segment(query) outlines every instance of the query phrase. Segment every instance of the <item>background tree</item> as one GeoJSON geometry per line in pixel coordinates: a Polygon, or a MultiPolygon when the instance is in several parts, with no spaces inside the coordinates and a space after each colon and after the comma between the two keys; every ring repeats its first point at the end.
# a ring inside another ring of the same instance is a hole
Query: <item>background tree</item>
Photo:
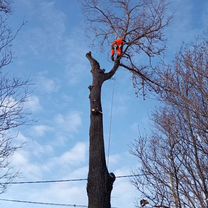
{"type": "Polygon", "coordinates": [[[92,85],[89,87],[90,91],[90,107],[91,111],[90,120],[90,139],[89,168],[87,189],[89,204],[89,208],[110,208],[110,197],[115,177],[113,173],[109,174],[106,164],[104,145],[103,124],[103,116],[101,102],[101,89],[104,82],[112,78],[117,71],[119,67],[126,69],[131,72],[133,79],[133,83],[137,88],[137,86],[141,87],[140,82],[154,88],[156,84],[153,80],[151,61],[152,58],[161,54],[165,48],[163,32],[170,20],[170,17],[167,17],[166,12],[167,5],[165,0],[143,0],[139,1],[123,0],[110,0],[106,1],[102,0],[86,0],[83,4],[84,10],[89,24],[89,28],[95,36],[95,40],[97,44],[110,49],[112,42],[117,38],[122,37],[127,41],[123,51],[123,56],[116,59],[111,70],[105,72],[101,68],[99,62],[92,56],[91,52],[87,53],[87,57],[91,65],[92,79],[93,77],[92,85]],[[147,61],[143,66],[138,57],[147,57],[147,61]]]}
{"type": "Polygon", "coordinates": [[[153,116],[154,121],[156,125],[156,130],[150,138],[144,138],[140,137],[135,144],[134,153],[138,159],[142,167],[137,171],[143,175],[132,180],[140,192],[154,205],[164,205],[168,207],[183,208],[195,208],[197,207],[208,208],[208,162],[208,133],[207,129],[208,125],[208,50],[208,41],[198,41],[198,42],[182,49],[175,59],[174,66],[168,67],[164,73],[160,73],[163,84],[169,89],[168,91],[162,90],[160,93],[163,107],[156,112],[153,116]]]}
{"type": "Polygon", "coordinates": [[[9,161],[10,157],[16,149],[13,141],[14,137],[11,131],[21,125],[25,123],[25,115],[23,111],[23,105],[26,100],[27,92],[26,88],[28,83],[11,77],[5,73],[5,69],[4,67],[11,63],[12,57],[11,44],[20,28],[14,33],[11,30],[8,24],[7,19],[10,12],[10,5],[8,1],[1,0],[0,3],[0,193],[4,192],[6,188],[8,183],[15,177],[16,173],[13,172],[9,161]]]}

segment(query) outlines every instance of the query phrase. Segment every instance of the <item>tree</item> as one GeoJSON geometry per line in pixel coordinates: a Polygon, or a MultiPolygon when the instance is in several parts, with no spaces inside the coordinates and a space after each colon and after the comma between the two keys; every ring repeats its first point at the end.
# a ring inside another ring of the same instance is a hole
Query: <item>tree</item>
{"type": "Polygon", "coordinates": [[[154,114],[153,118],[156,125],[156,130],[151,138],[144,138],[140,137],[137,141],[133,151],[142,166],[139,170],[141,176],[134,179],[134,183],[140,192],[150,201],[155,205],[165,205],[168,207],[185,208],[208,207],[208,174],[208,165],[207,161],[208,157],[208,134],[207,130],[208,124],[208,90],[207,74],[208,66],[207,62],[208,58],[208,41],[199,41],[182,49],[175,59],[174,66],[168,68],[161,76],[161,80],[169,90],[160,92],[161,98],[163,102],[163,107],[154,114]]]}
{"type": "Polygon", "coordinates": [[[9,13],[11,10],[9,2],[5,0],[1,0],[0,3],[0,12],[3,13],[1,12],[5,13],[9,13]]]}
{"type": "Polygon", "coordinates": [[[25,123],[25,115],[23,111],[23,105],[26,101],[27,93],[26,87],[28,82],[19,80],[20,79],[10,78],[6,75],[4,70],[7,65],[11,63],[12,57],[11,44],[20,28],[14,33],[11,30],[7,22],[7,18],[10,12],[10,5],[6,0],[1,0],[0,3],[0,71],[0,132],[0,193],[4,192],[6,188],[8,183],[15,177],[16,173],[13,172],[9,162],[10,157],[17,147],[13,143],[13,139],[14,137],[11,131],[21,125],[25,123]]]}
{"type": "Polygon", "coordinates": [[[168,24],[171,18],[166,16],[166,1],[162,0],[143,0],[139,1],[123,0],[111,0],[107,1],[97,0],[88,0],[83,3],[84,9],[87,19],[90,24],[88,29],[91,29],[95,35],[96,42],[102,46],[110,48],[110,44],[118,37],[122,37],[126,40],[126,44],[124,48],[122,57],[117,57],[113,65],[112,69],[107,72],[101,69],[99,62],[93,57],[91,51],[86,55],[91,65],[92,79],[93,77],[92,85],[89,87],[90,91],[90,133],[89,166],[88,181],[87,188],[89,208],[111,208],[110,197],[115,179],[115,175],[112,173],[109,174],[106,164],[104,145],[103,120],[103,115],[101,101],[101,89],[104,82],[112,78],[117,71],[119,67],[127,70],[132,74],[133,80],[133,84],[140,87],[139,81],[146,84],[151,87],[155,87],[157,83],[153,81],[151,74],[151,61],[153,57],[158,56],[162,53],[165,47],[163,33],[164,29],[168,24]],[[144,65],[138,63],[138,58],[145,55],[148,57],[148,62],[144,65]]]}

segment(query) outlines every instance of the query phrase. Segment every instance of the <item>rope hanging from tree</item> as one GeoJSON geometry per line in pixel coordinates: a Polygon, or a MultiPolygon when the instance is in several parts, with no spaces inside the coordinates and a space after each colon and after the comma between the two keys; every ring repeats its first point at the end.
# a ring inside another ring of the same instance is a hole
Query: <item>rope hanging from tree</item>
{"type": "Polygon", "coordinates": [[[115,91],[115,84],[116,80],[114,77],[113,82],[112,95],[111,99],[110,114],[109,130],[108,146],[107,151],[107,167],[109,164],[109,156],[110,152],[111,138],[112,127],[113,111],[113,106],[115,91]]]}

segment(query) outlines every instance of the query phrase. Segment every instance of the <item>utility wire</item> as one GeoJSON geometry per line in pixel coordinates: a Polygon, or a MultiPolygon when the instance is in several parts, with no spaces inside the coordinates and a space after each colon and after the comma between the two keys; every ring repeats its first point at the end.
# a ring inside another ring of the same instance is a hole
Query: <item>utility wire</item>
{"type": "MultiPolygon", "coordinates": [[[[0,201],[10,202],[17,203],[33,204],[42,205],[54,206],[71,207],[75,207],[79,208],[84,207],[89,207],[85,205],[72,204],[60,203],[45,202],[31,201],[24,200],[12,199],[10,199],[0,198],[0,201]]],[[[3,184],[33,184],[50,183],[55,183],[72,182],[87,181],[87,179],[85,178],[78,178],[80,179],[75,179],[57,180],[48,180],[30,181],[22,181],[12,182],[0,183],[3,184]]],[[[146,174],[132,174],[130,175],[119,175],[115,177],[118,179],[124,178],[128,178],[144,176],[146,174]]],[[[111,207],[114,208],[118,208],[116,207],[111,207]]]]}
{"type": "MultiPolygon", "coordinates": [[[[55,206],[70,207],[75,207],[79,208],[88,207],[87,205],[71,204],[60,203],[44,202],[32,201],[22,200],[12,199],[8,199],[0,198],[0,201],[10,202],[17,203],[33,204],[42,205],[55,206]]],[[[111,207],[114,208],[119,208],[117,207],[111,207]]]]}
{"type": "Polygon", "coordinates": [[[85,178],[81,178],[83,179],[65,179],[61,180],[63,179],[53,180],[45,180],[29,181],[22,181],[10,182],[0,183],[3,184],[14,184],[12,185],[19,184],[36,184],[41,183],[39,184],[44,183],[58,183],[71,182],[75,182],[84,181],[88,180],[85,178]]]}
{"type": "MultiPolygon", "coordinates": [[[[45,180],[29,181],[24,181],[8,182],[0,183],[1,184],[5,185],[8,184],[16,185],[23,184],[36,184],[51,183],[58,183],[73,182],[87,181],[87,178],[80,178],[78,179],[71,179],[55,180],[45,180]]],[[[146,174],[139,174],[133,175],[133,174],[131,175],[119,175],[115,177],[118,179],[124,178],[128,178],[137,177],[143,176],[146,174]]]]}
{"type": "Polygon", "coordinates": [[[45,202],[29,201],[24,200],[8,199],[0,198],[0,201],[12,202],[19,203],[33,204],[44,205],[56,206],[71,207],[87,207],[89,206],[83,205],[73,204],[57,203],[45,202]]]}
{"type": "Polygon", "coordinates": [[[123,175],[117,176],[115,177],[119,179],[120,178],[127,178],[138,177],[146,175],[147,174],[134,174],[136,175],[132,174],[130,175],[123,175]]]}

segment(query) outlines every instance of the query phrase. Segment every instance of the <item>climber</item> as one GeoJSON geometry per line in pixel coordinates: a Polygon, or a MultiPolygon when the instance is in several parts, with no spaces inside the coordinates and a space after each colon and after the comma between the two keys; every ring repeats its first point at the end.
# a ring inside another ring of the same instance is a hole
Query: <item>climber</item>
{"type": "Polygon", "coordinates": [[[125,46],[126,40],[125,42],[124,38],[120,38],[120,39],[115,40],[112,45],[111,56],[112,61],[114,61],[115,50],[116,48],[117,58],[122,56],[123,54],[122,55],[123,51],[122,52],[123,48],[124,44],[125,46]]]}

